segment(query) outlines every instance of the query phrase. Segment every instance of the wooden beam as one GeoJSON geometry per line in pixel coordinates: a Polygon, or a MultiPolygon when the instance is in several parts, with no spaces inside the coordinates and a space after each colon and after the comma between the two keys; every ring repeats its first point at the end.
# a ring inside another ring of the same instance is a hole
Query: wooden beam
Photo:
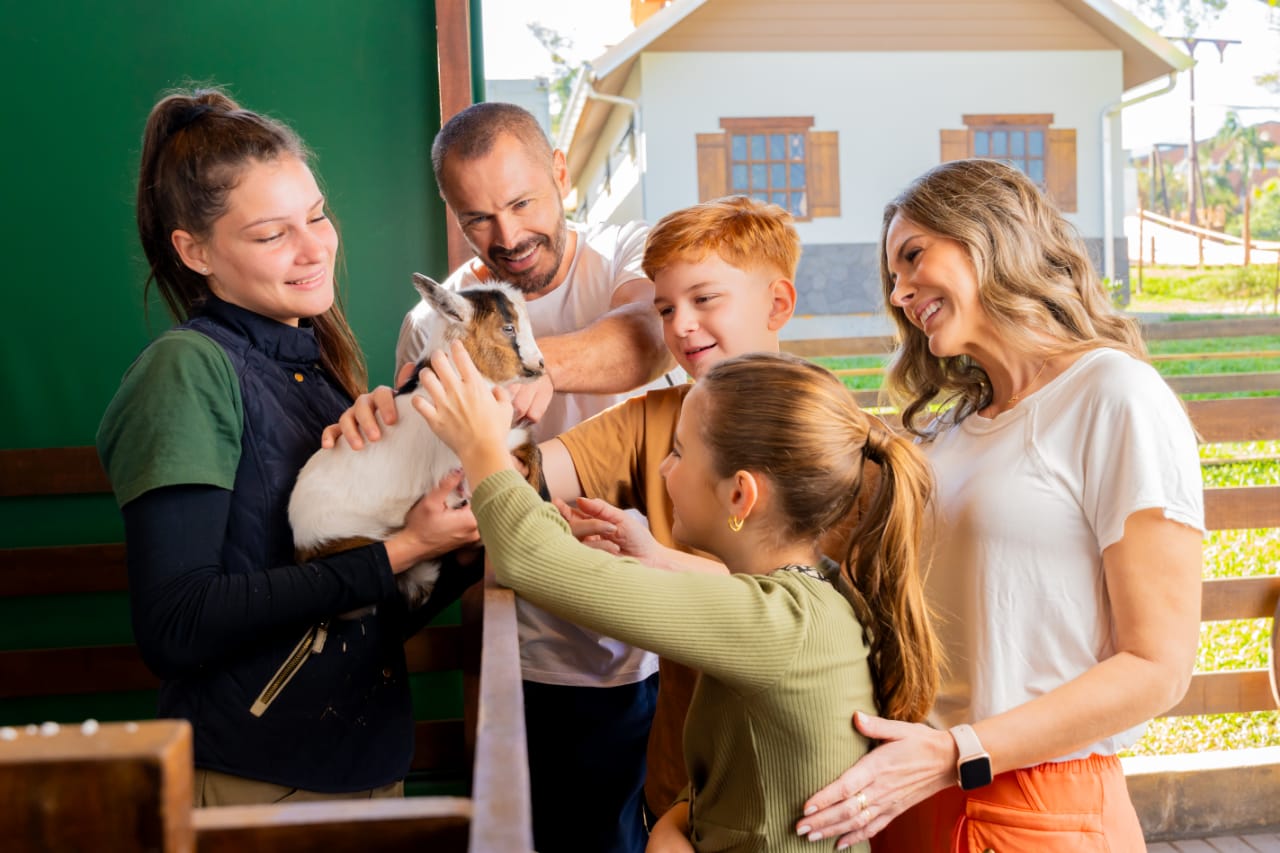
{"type": "Polygon", "coordinates": [[[7,597],[77,593],[119,592],[127,589],[127,575],[124,543],[22,548],[0,550],[0,600],[7,597]]]}
{"type": "Polygon", "coordinates": [[[513,591],[496,586],[491,570],[487,570],[484,589],[483,644],[473,783],[474,816],[470,839],[470,853],[526,853],[532,850],[532,819],[519,651],[513,591]]]}
{"type": "Polygon", "coordinates": [[[201,853],[248,853],[252,851],[318,850],[327,853],[364,853],[371,850],[424,850],[462,853],[467,850],[467,835],[472,812],[468,799],[452,797],[413,797],[401,799],[347,800],[196,809],[193,813],[197,848],[201,853]]]}
{"type": "MultiPolygon", "coordinates": [[[[451,118],[472,103],[470,6],[468,0],[436,0],[437,37],[440,90],[441,127],[451,118]]],[[[455,270],[472,256],[453,215],[446,216],[449,271],[455,270]]]]}
{"type": "Polygon", "coordinates": [[[1280,527],[1280,486],[1251,486],[1253,487],[1214,488],[1204,489],[1205,521],[1207,529],[1212,530],[1280,527]]]}
{"type": "Polygon", "coordinates": [[[468,773],[464,725],[463,719],[427,720],[415,723],[415,734],[414,755],[411,765],[413,769],[438,771],[446,775],[466,777],[468,773]]]}
{"type": "Polygon", "coordinates": [[[406,659],[409,673],[456,670],[462,668],[464,655],[464,632],[462,626],[430,626],[418,632],[408,639],[405,644],[406,659]]]}
{"type": "Polygon", "coordinates": [[[0,744],[0,836],[5,850],[90,850],[187,852],[195,849],[192,821],[192,737],[190,724],[181,720],[160,720],[137,723],[107,723],[91,729],[79,725],[45,729],[35,733],[16,730],[0,744]]]}
{"type": "MultiPolygon", "coordinates": [[[[1250,336],[1280,336],[1280,318],[1266,317],[1242,319],[1154,323],[1141,325],[1145,340],[1180,340],[1250,336]]],[[[890,353],[895,347],[894,335],[804,340],[787,340],[781,342],[782,350],[806,358],[890,353]]],[[[1229,353],[1217,357],[1231,357],[1229,353]]]]}
{"type": "Polygon", "coordinates": [[[785,340],[780,343],[782,351],[804,358],[832,357],[862,355],[886,355],[894,351],[896,340],[893,336],[870,336],[864,337],[800,340],[785,340]]]}
{"type": "Polygon", "coordinates": [[[1165,717],[1276,710],[1276,706],[1271,692],[1269,673],[1264,668],[1221,672],[1198,673],[1193,676],[1186,696],[1172,708],[1160,715],[1165,717]]]}
{"type": "Polygon", "coordinates": [[[1213,579],[1204,581],[1202,589],[1202,621],[1262,618],[1272,617],[1280,597],[1280,574],[1260,577],[1213,579]]]}
{"type": "Polygon", "coordinates": [[[1254,397],[1245,398],[1193,401],[1187,403],[1188,410],[1194,425],[1206,442],[1227,442],[1280,440],[1280,397],[1254,397]]]}
{"type": "Polygon", "coordinates": [[[1266,373],[1233,373],[1168,376],[1164,377],[1168,385],[1179,394],[1216,393],[1232,393],[1280,390],[1280,372],[1266,373]]]}
{"type": "Polygon", "coordinates": [[[1241,351],[1219,352],[1215,351],[1180,353],[1170,353],[1154,354],[1150,356],[1152,363],[1202,361],[1245,359],[1271,359],[1280,358],[1280,351],[1274,350],[1254,350],[1252,351],[1241,351]]]}
{"type": "Polygon", "coordinates": [[[1196,321],[1156,322],[1142,324],[1142,332],[1145,340],[1182,340],[1206,338],[1224,338],[1248,336],[1269,336],[1280,335],[1280,317],[1258,317],[1254,318],[1196,321]]]}
{"type": "Polygon", "coordinates": [[[57,649],[34,649],[0,652],[0,698],[80,695],[106,692],[159,689],[160,681],[145,665],[136,646],[131,644],[57,649]]]}
{"type": "MultiPolygon", "coordinates": [[[[136,645],[122,644],[51,649],[0,650],[0,698],[79,695],[105,692],[158,689],[161,681],[147,668],[136,645]]],[[[462,629],[455,626],[430,626],[405,643],[409,673],[455,670],[460,667],[464,655],[462,629]]]]}
{"type": "Polygon", "coordinates": [[[111,487],[93,446],[0,450],[0,497],[27,497],[34,496],[111,493],[111,487]]]}

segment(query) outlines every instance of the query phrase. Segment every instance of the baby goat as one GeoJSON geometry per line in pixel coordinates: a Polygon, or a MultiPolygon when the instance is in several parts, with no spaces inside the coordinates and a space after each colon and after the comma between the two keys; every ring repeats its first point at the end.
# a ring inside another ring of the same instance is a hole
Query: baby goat
{"type": "MultiPolygon", "coordinates": [[[[345,442],[316,452],[300,471],[288,508],[298,559],[304,561],[385,538],[400,528],[410,507],[460,463],[457,457],[432,431],[410,403],[412,393],[423,394],[415,374],[397,393],[398,423],[384,432],[382,439],[354,452],[345,442]]],[[[434,351],[460,338],[479,371],[496,385],[529,380],[544,374],[544,361],[531,333],[522,295],[508,284],[492,283],[452,293],[427,277],[413,273],[414,286],[433,309],[428,336],[434,351]]],[[[439,576],[442,561],[429,559],[397,575],[397,583],[411,610],[425,604],[439,576]]],[[[529,466],[529,480],[537,487],[542,482],[536,447],[524,427],[512,429],[507,445],[529,466]]],[[[455,495],[456,506],[464,504],[464,496],[455,495]]],[[[427,367],[428,352],[417,368],[427,367]]]]}

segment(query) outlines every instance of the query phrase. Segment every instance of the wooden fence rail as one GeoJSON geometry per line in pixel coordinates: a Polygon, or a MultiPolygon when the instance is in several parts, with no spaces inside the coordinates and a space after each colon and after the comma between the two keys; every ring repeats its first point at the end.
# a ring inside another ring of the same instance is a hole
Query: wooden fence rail
{"type": "MultiPolygon", "coordinates": [[[[434,850],[504,853],[532,850],[531,809],[524,730],[523,701],[513,593],[494,585],[491,575],[464,594],[462,625],[431,625],[404,644],[410,674],[462,670],[464,718],[416,721],[412,769],[448,779],[463,779],[471,796],[410,797],[398,802],[374,801],[203,809],[179,823],[192,828],[200,851],[228,851],[325,849],[331,853],[423,847],[434,850]]],[[[84,711],[77,718],[92,717],[97,697],[127,691],[153,691],[160,685],[132,643],[0,650],[0,704],[36,697],[59,697],[84,711]]],[[[0,602],[120,592],[128,590],[123,542],[0,549],[0,602]]],[[[93,447],[0,450],[0,499],[40,499],[109,493],[109,485],[93,447]]],[[[80,843],[62,833],[52,815],[57,803],[32,801],[30,816],[18,820],[16,831],[38,832],[40,837],[6,835],[7,826],[0,820],[0,849],[60,849],[80,843]]],[[[31,768],[5,761],[15,756],[0,743],[0,790],[24,791],[22,784],[6,788],[5,779],[21,778],[31,768]]],[[[61,783],[70,796],[83,789],[70,774],[61,783]]],[[[116,849],[159,849],[144,838],[133,848],[123,841],[116,849]]],[[[6,809],[23,809],[24,799],[6,799],[6,809]]],[[[190,809],[189,765],[184,808],[190,809]]],[[[115,758],[126,765],[135,758],[123,753],[115,758]]],[[[0,718],[0,725],[27,722],[0,718]]],[[[102,771],[119,776],[119,768],[102,771]]]]}

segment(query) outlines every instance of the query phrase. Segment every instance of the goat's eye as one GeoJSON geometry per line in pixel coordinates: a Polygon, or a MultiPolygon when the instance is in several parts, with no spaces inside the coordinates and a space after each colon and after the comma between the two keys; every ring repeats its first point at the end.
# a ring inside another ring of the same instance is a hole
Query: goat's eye
{"type": "Polygon", "coordinates": [[[506,335],[514,337],[516,332],[515,325],[513,324],[505,324],[502,328],[502,330],[506,335]]]}

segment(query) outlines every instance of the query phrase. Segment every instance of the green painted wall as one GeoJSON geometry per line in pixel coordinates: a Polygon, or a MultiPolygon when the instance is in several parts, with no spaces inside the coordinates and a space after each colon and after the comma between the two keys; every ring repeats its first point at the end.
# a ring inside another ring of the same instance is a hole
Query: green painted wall
{"type": "Polygon", "coordinates": [[[434,5],[420,0],[286,0],[203,3],[100,2],[73,0],[47,4],[19,4],[7,11],[0,35],[0,71],[7,84],[0,182],[4,194],[7,283],[0,295],[6,333],[0,336],[0,369],[9,417],[0,419],[0,448],[91,444],[99,415],[133,356],[170,321],[158,305],[145,322],[141,298],[144,273],[133,221],[133,199],[141,129],[149,108],[164,89],[192,80],[225,84],[245,106],[272,114],[294,126],[317,154],[317,170],[342,227],[348,271],[343,279],[352,323],[369,359],[373,381],[389,380],[395,335],[404,312],[417,299],[409,284],[410,271],[445,274],[444,214],[430,174],[428,147],[438,125],[434,5]]]}
{"type": "MultiPolygon", "coordinates": [[[[150,107],[164,90],[194,80],[225,85],[245,106],[272,114],[294,126],[317,154],[316,167],[342,228],[346,267],[342,280],[352,325],[367,354],[372,382],[390,382],[395,337],[404,312],[417,300],[408,276],[415,269],[437,276],[445,274],[444,211],[430,173],[429,146],[439,122],[434,3],[417,0],[295,0],[156,3],[70,1],[13,6],[0,30],[0,76],[7,81],[0,149],[0,183],[4,197],[6,285],[0,291],[0,383],[7,416],[0,419],[0,449],[93,444],[97,422],[126,368],[145,344],[171,322],[161,305],[142,306],[144,270],[132,215],[141,130],[150,107]]],[[[103,540],[112,523],[89,510],[75,512],[75,525],[40,501],[0,507],[0,546],[103,540]]]]}
{"type": "MultiPolygon", "coordinates": [[[[6,80],[0,155],[5,281],[0,290],[0,386],[5,417],[0,417],[0,448],[92,445],[101,414],[135,355],[172,321],[157,301],[145,316],[142,298],[145,271],[132,216],[142,126],[150,107],[165,89],[194,81],[220,83],[248,108],[270,113],[293,126],[316,153],[316,170],[341,227],[347,264],[343,284],[349,316],[369,362],[372,383],[391,382],[394,341],[403,315],[417,300],[409,279],[411,271],[447,275],[444,210],[431,175],[428,149],[439,124],[435,4],[424,0],[237,0],[160,3],[137,0],[61,0],[51,3],[7,3],[0,35],[0,79],[6,80]]],[[[126,596],[118,594],[0,601],[0,649],[130,641],[126,596]]],[[[116,541],[123,535],[117,511],[108,497],[0,501],[0,547],[116,541]]],[[[83,718],[87,713],[35,700],[0,704],[2,722],[83,718]]],[[[96,698],[94,713],[105,719],[145,715],[154,699],[145,695],[96,698]]],[[[454,689],[436,712],[460,714],[454,689]]],[[[479,27],[479,0],[472,0],[473,26],[479,27]]]]}

